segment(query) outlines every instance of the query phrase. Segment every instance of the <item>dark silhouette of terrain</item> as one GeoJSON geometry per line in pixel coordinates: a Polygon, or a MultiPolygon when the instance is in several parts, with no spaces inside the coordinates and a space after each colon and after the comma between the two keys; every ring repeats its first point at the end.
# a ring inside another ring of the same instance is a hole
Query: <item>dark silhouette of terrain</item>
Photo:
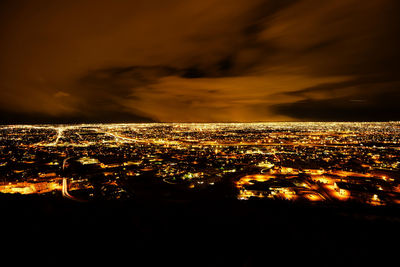
{"type": "Polygon", "coordinates": [[[265,200],[240,201],[232,199],[212,197],[208,198],[201,195],[188,199],[133,199],[122,201],[94,201],[80,204],[54,195],[38,196],[0,195],[1,226],[3,254],[15,262],[32,264],[46,262],[56,265],[61,264],[88,264],[92,266],[103,264],[138,266],[171,266],[171,264],[190,266],[198,265],[205,266],[294,266],[370,266],[376,264],[386,266],[397,258],[400,218],[397,207],[369,207],[348,203],[344,205],[315,205],[265,200]]]}

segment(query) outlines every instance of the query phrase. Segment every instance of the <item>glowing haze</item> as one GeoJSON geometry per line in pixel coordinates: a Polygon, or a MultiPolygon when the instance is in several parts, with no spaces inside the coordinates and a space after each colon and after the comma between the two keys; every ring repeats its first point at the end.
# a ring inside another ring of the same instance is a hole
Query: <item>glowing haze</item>
{"type": "Polygon", "coordinates": [[[152,121],[175,122],[199,122],[329,120],[399,120],[400,82],[399,53],[400,41],[400,5],[398,0],[296,0],[235,0],[187,0],[155,1],[109,0],[55,1],[39,0],[23,1],[2,0],[0,7],[0,123],[107,122],[141,122],[152,121]]]}

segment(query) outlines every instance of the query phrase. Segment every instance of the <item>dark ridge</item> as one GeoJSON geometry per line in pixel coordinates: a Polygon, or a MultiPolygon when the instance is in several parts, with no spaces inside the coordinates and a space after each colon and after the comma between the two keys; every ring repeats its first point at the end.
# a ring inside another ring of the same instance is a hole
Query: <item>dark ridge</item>
{"type": "Polygon", "coordinates": [[[383,266],[397,258],[395,240],[400,237],[398,229],[400,221],[398,210],[391,208],[378,209],[354,206],[340,207],[327,207],[298,204],[294,205],[288,202],[215,200],[200,199],[181,202],[131,200],[127,201],[98,201],[86,203],[78,203],[65,200],[52,196],[31,196],[27,197],[0,195],[0,206],[2,217],[1,228],[3,232],[2,242],[5,248],[5,255],[18,257],[19,261],[31,263],[33,259],[41,262],[75,264],[125,264],[153,266],[173,264],[211,266],[259,266],[283,264],[288,265],[306,264],[328,266],[349,265],[358,266],[377,261],[383,266]]]}

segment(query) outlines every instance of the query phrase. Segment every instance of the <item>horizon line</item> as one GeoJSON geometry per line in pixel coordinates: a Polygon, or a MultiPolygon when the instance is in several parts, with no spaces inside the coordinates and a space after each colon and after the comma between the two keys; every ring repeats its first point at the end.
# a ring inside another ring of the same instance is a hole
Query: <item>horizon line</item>
{"type": "Polygon", "coordinates": [[[279,123],[400,123],[400,120],[397,121],[393,120],[388,121],[263,121],[241,122],[99,122],[77,123],[79,122],[73,123],[27,123],[5,124],[0,123],[0,127],[13,126],[24,126],[47,125],[87,125],[110,124],[120,125],[127,124],[246,124],[279,123]]]}

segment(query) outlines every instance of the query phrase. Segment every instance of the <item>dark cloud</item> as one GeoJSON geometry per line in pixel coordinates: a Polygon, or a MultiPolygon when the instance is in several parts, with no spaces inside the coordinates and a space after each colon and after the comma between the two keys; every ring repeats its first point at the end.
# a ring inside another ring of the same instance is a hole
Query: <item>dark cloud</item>
{"type": "Polygon", "coordinates": [[[400,117],[400,111],[398,105],[400,98],[400,94],[394,95],[394,100],[386,100],[387,95],[382,95],[378,94],[373,98],[364,98],[360,99],[356,96],[316,100],[312,99],[300,101],[288,104],[280,104],[274,107],[275,111],[281,114],[294,118],[307,121],[385,121],[398,120],[400,117]]]}
{"type": "Polygon", "coordinates": [[[369,79],[352,81],[334,84],[327,84],[295,92],[291,92],[287,94],[304,97],[302,100],[290,103],[278,104],[271,107],[277,113],[286,115],[290,117],[302,120],[323,121],[385,121],[398,120],[400,117],[400,110],[399,106],[400,100],[400,79],[388,81],[370,78],[369,79]]]}
{"type": "Polygon", "coordinates": [[[77,100],[77,107],[82,116],[99,121],[103,119],[109,121],[115,120],[122,121],[153,121],[153,119],[147,117],[145,113],[138,110],[134,107],[125,105],[125,101],[130,100],[139,100],[137,95],[135,94],[135,90],[146,88],[152,84],[156,83],[163,77],[177,74],[179,70],[166,66],[130,66],[126,67],[115,67],[90,71],[85,75],[77,80],[76,90],[69,91],[77,100]]]}
{"type": "Polygon", "coordinates": [[[239,74],[236,72],[235,74],[234,66],[235,68],[233,56],[228,56],[223,58],[214,64],[206,66],[192,66],[184,69],[178,72],[179,76],[185,78],[212,78],[227,77],[231,77],[239,74]]]}
{"type": "Polygon", "coordinates": [[[144,87],[156,82],[161,78],[167,76],[178,74],[178,70],[174,68],[166,66],[130,66],[126,67],[117,67],[101,69],[90,71],[82,77],[77,80],[77,85],[83,90],[79,91],[85,96],[89,98],[94,98],[105,93],[110,95],[124,98],[130,95],[135,88],[144,87]]]}

